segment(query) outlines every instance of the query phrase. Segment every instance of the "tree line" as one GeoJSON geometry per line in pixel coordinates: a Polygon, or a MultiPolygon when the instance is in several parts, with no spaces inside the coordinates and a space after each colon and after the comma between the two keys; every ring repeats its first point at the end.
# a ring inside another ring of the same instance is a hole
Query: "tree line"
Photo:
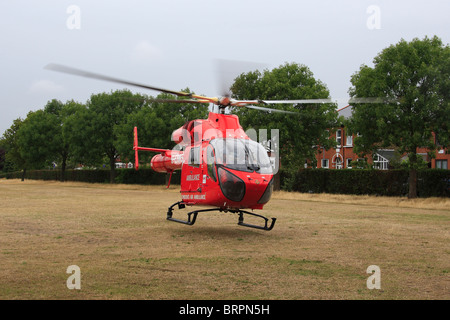
{"type": "MultiPolygon", "coordinates": [[[[138,126],[140,131],[140,143],[161,148],[171,148],[171,133],[173,129],[179,127],[189,120],[206,117],[208,110],[206,105],[150,102],[153,98],[142,94],[133,94],[130,90],[125,89],[107,93],[93,94],[85,104],[71,100],[64,103],[55,99],[48,102],[43,109],[29,112],[25,119],[16,119],[11,127],[5,131],[0,144],[5,151],[3,171],[23,170],[24,175],[27,169],[36,169],[51,168],[56,165],[62,172],[60,179],[64,179],[64,172],[68,165],[72,168],[80,164],[95,168],[101,168],[107,165],[110,169],[110,182],[114,183],[116,158],[132,160],[134,156],[132,148],[134,126],[138,126]]],[[[156,98],[167,98],[167,94],[161,94],[156,98]]],[[[149,158],[143,155],[142,160],[148,163],[149,158]]]]}
{"type": "MultiPolygon", "coordinates": [[[[353,103],[353,115],[350,120],[338,119],[335,103],[284,105],[277,105],[272,107],[297,112],[295,116],[278,113],[269,113],[246,108],[235,108],[230,111],[238,116],[244,129],[278,129],[280,136],[279,145],[281,164],[285,170],[297,170],[303,167],[306,160],[312,161],[313,167],[319,147],[332,148],[335,144],[329,137],[330,131],[342,125],[347,126],[349,131],[358,135],[354,142],[355,150],[363,157],[382,147],[394,147],[400,152],[408,155],[410,174],[410,197],[417,195],[417,170],[419,162],[416,152],[417,147],[428,147],[431,157],[438,148],[447,148],[450,140],[450,48],[435,36],[408,42],[403,40],[382,50],[373,60],[373,66],[363,65],[352,75],[349,93],[352,98],[366,98],[363,103],[353,103]],[[367,98],[377,99],[367,104],[367,98]]],[[[67,166],[72,167],[79,164],[95,167],[107,165],[111,169],[110,182],[114,182],[116,158],[133,159],[133,126],[139,127],[139,143],[146,146],[171,149],[174,145],[171,139],[171,132],[189,120],[206,118],[209,111],[207,105],[157,102],[161,99],[173,99],[172,95],[162,94],[154,97],[124,89],[108,93],[93,94],[86,103],[71,101],[63,102],[56,100],[49,101],[41,110],[30,112],[25,119],[16,119],[0,140],[0,166],[6,171],[49,168],[56,164],[63,172],[67,166]]],[[[296,63],[286,63],[274,69],[244,73],[238,76],[231,87],[232,97],[238,99],[282,100],[287,99],[330,99],[330,93],[326,85],[315,77],[307,66],[296,63]]],[[[152,155],[146,154],[141,157],[143,163],[148,163],[152,155]]]]}

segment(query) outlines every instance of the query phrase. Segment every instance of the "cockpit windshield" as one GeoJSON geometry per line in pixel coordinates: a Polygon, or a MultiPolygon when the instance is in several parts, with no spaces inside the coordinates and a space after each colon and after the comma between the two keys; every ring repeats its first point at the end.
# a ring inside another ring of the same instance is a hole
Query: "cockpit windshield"
{"type": "Polygon", "coordinates": [[[255,171],[262,174],[271,174],[273,171],[267,152],[261,144],[249,139],[241,139],[229,138],[227,139],[219,138],[211,140],[210,145],[214,148],[215,152],[216,163],[225,167],[236,170],[248,172],[252,172],[255,171]]]}

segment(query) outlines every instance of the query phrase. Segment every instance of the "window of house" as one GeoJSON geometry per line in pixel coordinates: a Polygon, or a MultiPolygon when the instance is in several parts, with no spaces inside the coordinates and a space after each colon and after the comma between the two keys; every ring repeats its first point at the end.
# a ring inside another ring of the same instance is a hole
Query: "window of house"
{"type": "Polygon", "coordinates": [[[341,128],[340,130],[339,128],[336,132],[336,142],[338,146],[341,146],[342,134],[341,128]]]}
{"type": "Polygon", "coordinates": [[[352,168],[351,163],[353,161],[352,158],[347,158],[346,161],[346,168],[350,169],[352,168]]]}
{"type": "Polygon", "coordinates": [[[375,169],[384,170],[388,170],[389,168],[389,160],[385,158],[378,154],[374,154],[373,159],[373,165],[375,169]]]}
{"type": "Polygon", "coordinates": [[[336,169],[342,169],[342,162],[341,158],[337,157],[336,156],[335,163],[336,169]]]}
{"type": "Polygon", "coordinates": [[[332,158],[331,160],[332,168],[338,169],[342,169],[343,167],[344,160],[341,154],[340,153],[336,153],[332,158]]]}
{"type": "Polygon", "coordinates": [[[348,135],[347,137],[346,135],[346,146],[352,146],[352,141],[353,141],[352,137],[353,139],[352,135],[348,135]]]}
{"type": "Polygon", "coordinates": [[[448,161],[446,160],[436,160],[436,169],[448,169],[448,161]]]}
{"type": "Polygon", "coordinates": [[[324,168],[329,168],[329,160],[327,159],[322,159],[321,163],[321,167],[324,168]]]}

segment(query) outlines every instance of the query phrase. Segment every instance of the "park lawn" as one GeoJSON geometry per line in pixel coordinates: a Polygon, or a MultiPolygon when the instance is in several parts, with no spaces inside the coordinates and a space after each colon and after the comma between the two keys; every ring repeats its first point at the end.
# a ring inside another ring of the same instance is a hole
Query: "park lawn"
{"type": "MultiPolygon", "coordinates": [[[[167,207],[180,200],[179,187],[94,184],[65,182],[2,180],[0,186],[0,299],[150,299],[154,300],[203,299],[268,299],[272,300],[351,299],[450,299],[450,198],[438,198],[410,200],[405,198],[291,193],[275,192],[271,200],[260,213],[277,219],[274,230],[265,231],[237,226],[238,215],[221,212],[200,213],[194,226],[183,225],[166,220],[167,207]],[[81,289],[68,290],[66,280],[72,275],[65,272],[72,265],[79,266],[81,274],[81,289]],[[380,267],[381,289],[367,289],[367,279],[372,275],[366,272],[368,267],[374,265],[380,267]]],[[[189,208],[174,212],[174,216],[184,220],[189,208]]]]}

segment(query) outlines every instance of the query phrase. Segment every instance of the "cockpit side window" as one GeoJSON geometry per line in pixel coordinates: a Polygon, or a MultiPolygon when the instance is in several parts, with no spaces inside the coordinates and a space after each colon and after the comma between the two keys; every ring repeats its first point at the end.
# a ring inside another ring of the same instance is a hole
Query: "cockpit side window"
{"type": "Polygon", "coordinates": [[[190,149],[189,158],[189,165],[195,167],[199,167],[200,163],[200,148],[198,147],[193,147],[190,149]]]}
{"type": "Polygon", "coordinates": [[[209,176],[216,182],[217,180],[216,172],[215,167],[215,163],[214,152],[213,148],[209,145],[207,148],[206,153],[207,151],[207,171],[209,176]]]}

